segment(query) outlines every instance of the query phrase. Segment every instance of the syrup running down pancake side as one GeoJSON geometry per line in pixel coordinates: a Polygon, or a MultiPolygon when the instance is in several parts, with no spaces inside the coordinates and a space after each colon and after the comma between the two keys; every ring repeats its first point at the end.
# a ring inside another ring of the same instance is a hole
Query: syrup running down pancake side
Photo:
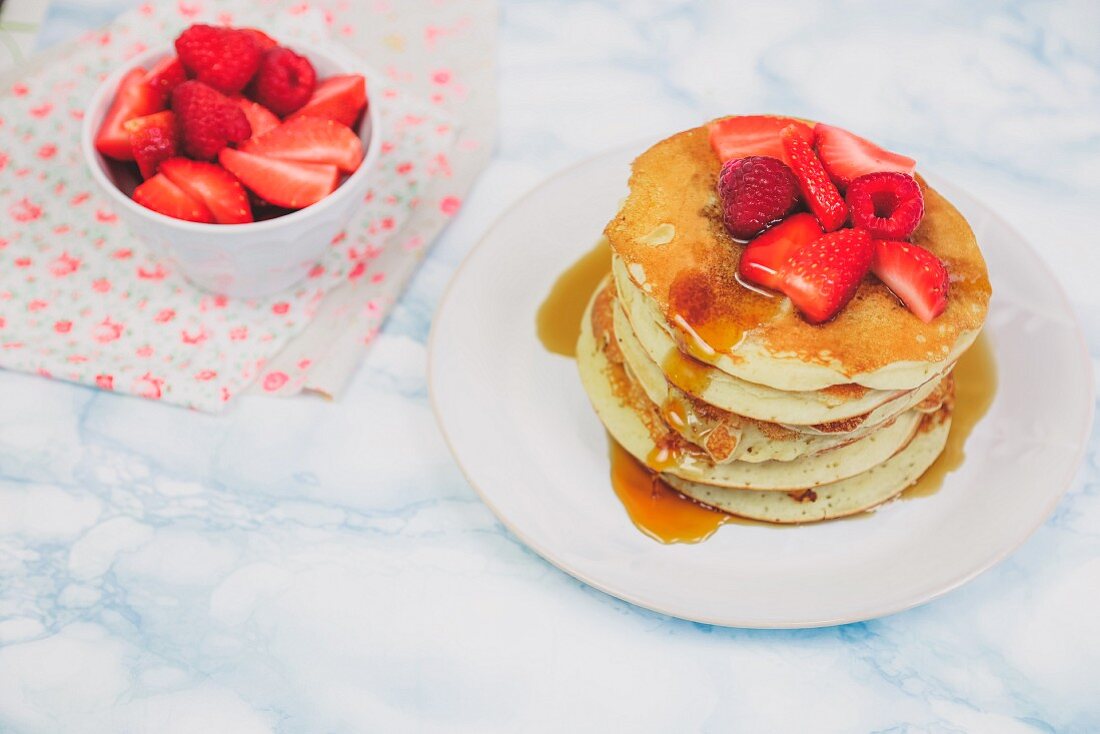
{"type": "MultiPolygon", "coordinates": [[[[660,466],[650,466],[632,456],[609,436],[610,479],[612,488],[633,523],[647,536],[663,543],[697,543],[710,537],[724,524],[783,527],[775,524],[738,517],[705,505],[678,492],[659,476],[660,466]]],[[[946,476],[962,463],[967,436],[991,405],[997,385],[996,368],[991,348],[984,334],[958,361],[955,371],[959,387],[955,403],[955,417],[944,452],[918,482],[903,492],[899,499],[908,500],[931,496],[939,490],[946,476]]],[[[610,271],[611,253],[606,240],[601,238],[592,249],[562,273],[539,308],[536,323],[539,339],[548,352],[574,358],[586,304],[610,271]]],[[[703,365],[680,353],[664,366],[666,372],[678,374],[685,381],[706,379],[699,374],[703,365]]],[[[870,513],[864,512],[852,518],[868,517],[870,513]]],[[[660,464],[660,457],[653,457],[653,463],[660,464]]]]}

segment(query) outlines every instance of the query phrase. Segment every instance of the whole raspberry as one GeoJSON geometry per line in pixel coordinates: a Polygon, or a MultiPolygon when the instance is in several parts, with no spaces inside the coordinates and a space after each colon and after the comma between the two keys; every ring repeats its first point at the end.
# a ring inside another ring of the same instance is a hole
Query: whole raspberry
{"type": "Polygon", "coordinates": [[[276,47],[264,53],[251,89],[253,99],[277,114],[284,117],[299,109],[310,99],[316,84],[316,74],[314,68],[308,59],[282,47],[276,47]]]}
{"type": "Polygon", "coordinates": [[[723,164],[718,180],[717,190],[725,225],[732,236],[738,239],[747,240],[753,238],[771,224],[782,219],[794,209],[798,200],[798,182],[788,166],[776,158],[765,156],[751,156],[746,158],[732,159],[723,164]]]}
{"type": "Polygon", "coordinates": [[[263,51],[250,32],[229,28],[197,24],[185,30],[174,42],[181,63],[196,79],[226,94],[234,94],[242,90],[258,71],[263,51]]]}
{"type": "Polygon", "coordinates": [[[191,80],[176,87],[172,94],[172,108],[179,120],[184,150],[191,157],[202,160],[214,160],[221,149],[232,143],[242,142],[251,136],[251,128],[244,113],[238,105],[218,91],[199,81],[191,80]]]}
{"type": "Polygon", "coordinates": [[[846,196],[853,226],[867,230],[874,239],[895,240],[907,240],[918,226],[924,214],[923,196],[917,181],[908,174],[893,172],[879,172],[865,175],[855,179],[849,185],[846,196]]]}

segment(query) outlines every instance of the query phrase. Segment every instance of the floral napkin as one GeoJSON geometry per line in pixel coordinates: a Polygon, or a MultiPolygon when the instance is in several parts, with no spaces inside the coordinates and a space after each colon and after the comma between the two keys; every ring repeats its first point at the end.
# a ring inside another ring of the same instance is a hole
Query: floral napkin
{"type": "Polygon", "coordinates": [[[309,389],[336,395],[360,360],[364,350],[438,230],[459,210],[461,199],[487,158],[492,117],[492,53],[470,53],[469,44],[492,43],[493,5],[455,0],[312,4],[244,1],[144,4],[107,27],[0,78],[0,366],[215,412],[248,388],[281,396],[309,389]],[[79,136],[84,107],[98,82],[119,64],[150,46],[167,44],[192,21],[258,26],[280,39],[341,39],[379,72],[367,81],[370,103],[378,106],[383,129],[381,150],[363,206],[305,282],[287,292],[265,299],[241,300],[215,296],[195,288],[166,263],[154,260],[95,190],[79,152],[79,136]]]}

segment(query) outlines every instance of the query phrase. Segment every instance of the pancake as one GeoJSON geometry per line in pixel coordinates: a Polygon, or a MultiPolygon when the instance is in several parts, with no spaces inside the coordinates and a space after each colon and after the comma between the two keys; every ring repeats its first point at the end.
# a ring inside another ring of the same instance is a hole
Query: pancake
{"type": "MultiPolygon", "coordinates": [[[[617,294],[631,327],[631,331],[652,362],[659,365],[667,380],[685,392],[718,408],[748,417],[823,434],[852,431],[864,424],[871,426],[879,424],[919,402],[934,389],[939,373],[914,391],[875,390],[852,384],[831,386],[821,390],[790,392],[746,381],[683,354],[681,348],[669,333],[653,302],[642,294],[626,274],[622,259],[614,258],[612,271],[617,294]]],[[[949,370],[953,363],[947,363],[944,368],[949,370]]]]}
{"type": "Polygon", "coordinates": [[[833,450],[789,461],[715,463],[669,428],[657,407],[627,375],[614,333],[612,292],[604,286],[594,294],[583,317],[576,353],[582,382],[596,411],[607,429],[626,451],[651,467],[657,465],[662,472],[695,482],[725,487],[778,491],[800,490],[838,481],[856,475],[884,462],[910,442],[924,416],[916,411],[908,411],[870,434],[833,450]]]}
{"type": "MultiPolygon", "coordinates": [[[[667,425],[688,441],[702,448],[714,463],[780,461],[788,461],[842,447],[876,430],[882,423],[898,416],[892,414],[875,424],[855,421],[853,430],[827,433],[798,430],[805,427],[780,425],[750,418],[716,408],[680,390],[668,382],[658,366],[648,359],[638,344],[621,309],[616,308],[614,324],[615,334],[628,373],[632,379],[660,409],[667,425]]],[[[934,412],[939,409],[952,378],[948,377],[929,382],[927,386],[912,392],[899,407],[899,414],[908,410],[917,410],[923,413],[934,412]]]]}
{"type": "Polygon", "coordinates": [[[959,212],[918,176],[925,200],[925,216],[911,239],[943,259],[952,278],[946,310],[931,323],[920,322],[882,283],[868,276],[851,302],[830,322],[820,325],[807,324],[785,298],[768,297],[740,284],[735,276],[742,246],[728,235],[719,216],[714,184],[721,164],[710,145],[705,125],[680,133],[654,145],[633,162],[629,195],[604,232],[630,280],[674,333],[684,351],[739,379],[785,391],[810,391],[851,384],[877,390],[912,391],[948,369],[975,339],[985,319],[990,293],[986,266],[970,227],[959,212]]]}
{"type": "Polygon", "coordinates": [[[863,512],[890,500],[915,483],[940,455],[946,443],[951,424],[951,405],[946,404],[936,412],[925,416],[916,434],[907,446],[883,463],[856,476],[802,493],[786,493],[725,489],[691,482],[667,475],[662,478],[674,489],[704,504],[741,517],[781,524],[807,523],[839,518],[863,512]]]}
{"type": "Polygon", "coordinates": [[[944,378],[937,378],[868,414],[827,426],[832,430],[824,431],[820,427],[789,425],[763,421],[713,406],[671,384],[659,366],[650,359],[638,341],[623,310],[616,305],[613,319],[614,333],[628,373],[652,402],[659,406],[667,424],[687,440],[703,448],[716,464],[735,460],[753,462],[773,460],[786,461],[840,447],[871,432],[883,423],[910,409],[928,412],[938,409],[937,394],[942,391],[944,378]],[[930,406],[921,407],[931,399],[930,406]]]}

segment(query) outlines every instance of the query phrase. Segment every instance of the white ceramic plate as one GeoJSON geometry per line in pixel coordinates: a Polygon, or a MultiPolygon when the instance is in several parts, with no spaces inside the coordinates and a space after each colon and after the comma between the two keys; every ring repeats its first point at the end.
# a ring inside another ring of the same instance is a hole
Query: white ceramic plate
{"type": "Polygon", "coordinates": [[[808,627],[859,621],[901,611],[949,592],[1005,558],[1046,519],[1071,481],[1082,456],[1093,407],[1091,368],[1080,330],[1057,282],[1029,245],[991,210],[944,181],[931,180],[969,219],[988,262],[995,293],[986,328],[996,356],[1000,382],[995,401],[967,441],[965,464],[948,476],[942,489],[932,497],[887,505],[868,520],[781,528],[729,525],[697,545],[661,545],[637,531],[610,487],[607,436],[584,394],[574,361],[545,351],[536,336],[535,313],[559,274],[591,247],[625,194],[629,163],[642,148],[633,146],[598,156],[550,178],[507,211],[463,264],[438,310],[432,335],[429,380],[438,420],[462,470],[489,507],[514,534],[548,561],[597,589],[646,608],[695,621],[738,627],[808,627]]]}

